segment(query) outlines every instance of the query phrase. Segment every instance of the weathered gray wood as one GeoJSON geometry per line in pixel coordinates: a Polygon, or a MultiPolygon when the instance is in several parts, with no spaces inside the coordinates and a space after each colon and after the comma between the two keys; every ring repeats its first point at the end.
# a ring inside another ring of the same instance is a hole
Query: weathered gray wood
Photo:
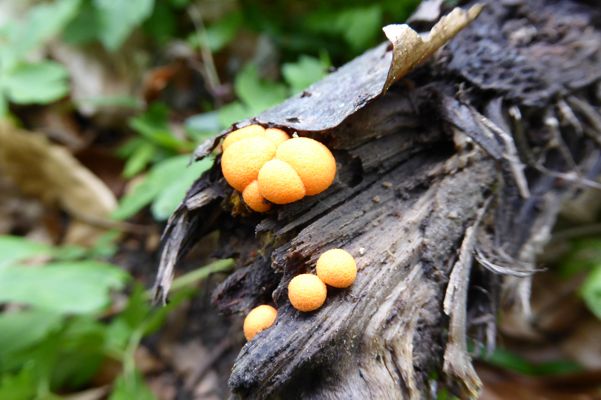
{"type": "MultiPolygon", "coordinates": [[[[249,212],[221,177],[219,162],[196,182],[169,223],[164,235],[163,272],[174,266],[180,256],[205,233],[220,227],[224,255],[238,256],[239,267],[214,294],[215,305],[224,312],[244,313],[257,304],[274,301],[279,310],[276,324],[243,347],[231,373],[230,385],[235,398],[395,399],[428,397],[434,384],[444,385],[465,399],[480,390],[465,345],[468,336],[478,345],[494,346],[495,318],[501,289],[512,304],[528,313],[529,275],[536,271],[535,258],[547,239],[563,200],[582,187],[592,187],[601,170],[599,92],[601,73],[601,32],[599,11],[585,2],[563,1],[490,0],[480,18],[460,34],[428,64],[415,71],[382,96],[373,91],[384,75],[381,63],[389,56],[385,44],[365,54],[311,89],[315,95],[298,96],[254,119],[319,138],[333,150],[339,166],[335,184],[324,193],[258,216],[249,212]],[[331,247],[343,247],[356,255],[360,274],[349,290],[329,290],[327,304],[315,313],[301,314],[290,307],[286,294],[287,282],[298,273],[312,270],[319,253],[331,247]],[[374,76],[354,75],[374,69],[374,76]],[[337,96],[327,96],[330,87],[337,96]]],[[[204,146],[199,154],[216,147],[218,139],[204,146]]]]}

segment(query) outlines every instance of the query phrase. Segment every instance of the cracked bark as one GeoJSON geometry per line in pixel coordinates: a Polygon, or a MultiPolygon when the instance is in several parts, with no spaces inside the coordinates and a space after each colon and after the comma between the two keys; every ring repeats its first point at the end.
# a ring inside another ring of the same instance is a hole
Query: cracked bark
{"type": "MultiPolygon", "coordinates": [[[[469,337],[476,349],[494,346],[495,317],[501,301],[528,313],[529,275],[536,271],[536,256],[547,241],[562,202],[583,187],[595,187],[601,168],[600,139],[601,15],[587,2],[488,1],[481,15],[427,63],[381,94],[393,54],[385,43],[351,62],[305,92],[249,121],[279,127],[324,141],[333,151],[339,167],[336,183],[324,193],[261,215],[250,214],[221,177],[219,161],[195,183],[166,228],[157,293],[165,296],[171,269],[182,255],[207,232],[220,228],[223,256],[236,255],[239,267],[214,294],[214,302],[222,312],[245,313],[258,304],[273,301],[279,309],[277,323],[243,347],[231,373],[230,384],[234,398],[422,398],[431,396],[436,385],[444,385],[463,398],[476,396],[481,384],[472,367],[466,344],[469,337]],[[344,247],[356,256],[359,270],[356,283],[349,290],[329,290],[326,305],[315,313],[301,314],[292,309],[286,298],[286,285],[295,274],[312,270],[319,254],[330,247],[344,247]]],[[[218,146],[219,137],[197,149],[199,159],[218,146]]]]}

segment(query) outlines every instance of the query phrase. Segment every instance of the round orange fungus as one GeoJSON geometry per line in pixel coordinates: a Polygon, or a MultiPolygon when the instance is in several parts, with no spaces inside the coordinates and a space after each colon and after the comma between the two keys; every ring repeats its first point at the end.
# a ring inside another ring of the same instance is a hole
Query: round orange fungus
{"type": "Polygon", "coordinates": [[[281,144],[277,149],[276,158],[290,164],[299,175],[305,187],[306,195],[315,195],[320,193],[327,189],[333,182],[336,174],[336,163],[332,154],[326,146],[315,140],[303,137],[297,137],[289,140],[281,144]]]}
{"type": "Polygon", "coordinates": [[[324,304],[327,294],[327,290],[326,286],[316,275],[310,274],[300,274],[295,277],[289,282],[288,289],[288,297],[293,307],[302,312],[308,312],[316,310],[324,304]]]}
{"type": "Polygon", "coordinates": [[[223,154],[221,161],[222,171],[227,182],[235,189],[242,192],[248,184],[257,179],[261,167],[275,156],[276,147],[272,142],[262,137],[253,137],[231,143],[223,154]]]}
{"type": "Polygon", "coordinates": [[[243,190],[242,195],[245,203],[252,209],[258,212],[265,212],[271,209],[271,204],[260,194],[259,188],[258,181],[254,180],[243,190]]]}
{"type": "Polygon", "coordinates": [[[301,199],[306,195],[314,195],[325,191],[332,183],[336,174],[336,162],[330,150],[320,142],[309,138],[291,138],[285,131],[275,128],[264,128],[259,125],[250,125],[229,133],[222,143],[223,153],[221,161],[222,171],[227,182],[235,189],[242,192],[245,203],[253,210],[259,212],[267,212],[271,207],[265,200],[277,204],[287,204],[301,199]]]}
{"type": "Polygon", "coordinates": [[[244,335],[248,341],[252,340],[256,334],[272,326],[276,319],[277,315],[277,310],[273,307],[269,305],[260,305],[249,312],[244,321],[243,327],[244,335]]]}
{"type": "Polygon", "coordinates": [[[287,163],[277,159],[269,160],[260,170],[258,178],[258,184],[261,195],[271,202],[277,204],[287,204],[302,199],[306,193],[303,183],[295,170],[287,163]]]}
{"type": "Polygon", "coordinates": [[[342,249],[332,249],[323,253],[319,258],[316,265],[316,274],[326,284],[336,288],[346,288],[352,285],[355,280],[357,273],[356,263],[352,255],[342,249]]]}

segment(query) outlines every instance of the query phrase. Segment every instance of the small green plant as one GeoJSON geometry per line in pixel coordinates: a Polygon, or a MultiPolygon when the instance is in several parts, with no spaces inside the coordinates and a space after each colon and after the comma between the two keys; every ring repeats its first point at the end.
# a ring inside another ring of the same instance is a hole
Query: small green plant
{"type": "Polygon", "coordinates": [[[169,312],[194,294],[193,285],[213,272],[224,271],[232,266],[231,260],[221,260],[191,272],[174,281],[172,300],[167,307],[151,309],[149,294],[135,283],[125,305],[121,310],[113,300],[116,293],[123,297],[126,286],[132,282],[132,278],[118,266],[85,257],[110,253],[112,247],[103,240],[93,249],[73,248],[60,248],[38,244],[19,237],[0,236],[0,246],[6,257],[0,268],[0,303],[6,307],[0,315],[0,399],[20,400],[60,398],[54,393],[76,390],[86,385],[95,375],[103,364],[110,360],[119,363],[122,371],[114,383],[110,399],[153,399],[154,397],[141,379],[134,362],[134,354],[144,337],[158,330],[169,312]],[[33,261],[46,260],[40,265],[31,265],[33,261]]]}
{"type": "Polygon", "coordinates": [[[61,31],[66,24],[77,12],[80,0],[62,0],[48,4],[44,3],[32,7],[22,20],[11,20],[0,28],[0,94],[0,117],[4,117],[8,111],[8,101],[18,104],[42,104],[54,101],[64,96],[68,91],[67,72],[63,66],[53,61],[44,60],[38,61],[30,61],[27,56],[61,31]]]}
{"type": "Polygon", "coordinates": [[[560,264],[559,269],[560,276],[569,277],[579,273],[585,273],[586,277],[580,289],[580,294],[587,306],[596,317],[601,319],[601,238],[592,236],[573,240],[570,244],[571,248],[560,264]]]}

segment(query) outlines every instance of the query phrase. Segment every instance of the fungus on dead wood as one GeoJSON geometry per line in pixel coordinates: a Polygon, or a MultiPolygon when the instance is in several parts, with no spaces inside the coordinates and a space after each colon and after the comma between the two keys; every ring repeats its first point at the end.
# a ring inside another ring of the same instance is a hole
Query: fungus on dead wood
{"type": "MultiPolygon", "coordinates": [[[[223,312],[246,313],[258,304],[276,303],[279,322],[243,347],[233,368],[229,383],[235,396],[247,398],[422,398],[431,393],[431,384],[444,385],[462,397],[475,396],[481,386],[467,351],[468,335],[476,346],[494,347],[495,317],[501,299],[527,315],[530,276],[535,270],[535,256],[546,242],[563,200],[584,188],[600,186],[595,181],[601,171],[601,116],[599,112],[601,71],[601,32],[599,11],[585,2],[532,0],[490,1],[482,8],[478,5],[455,11],[440,19],[428,35],[419,35],[403,25],[384,29],[391,42],[380,45],[342,67],[303,93],[235,127],[256,124],[319,139],[331,149],[338,162],[337,178],[327,192],[258,215],[232,214],[231,189],[221,174],[219,162],[195,183],[167,226],[156,287],[158,299],[165,301],[176,261],[205,234],[221,226],[221,241],[236,240],[236,248],[223,248],[241,261],[237,269],[214,294],[214,302],[223,312]],[[292,277],[311,271],[320,253],[334,247],[347,249],[363,267],[350,288],[329,292],[326,304],[312,313],[300,314],[287,301],[286,289],[292,277]]],[[[217,147],[223,135],[199,147],[195,156],[200,159],[217,147]]]]}

